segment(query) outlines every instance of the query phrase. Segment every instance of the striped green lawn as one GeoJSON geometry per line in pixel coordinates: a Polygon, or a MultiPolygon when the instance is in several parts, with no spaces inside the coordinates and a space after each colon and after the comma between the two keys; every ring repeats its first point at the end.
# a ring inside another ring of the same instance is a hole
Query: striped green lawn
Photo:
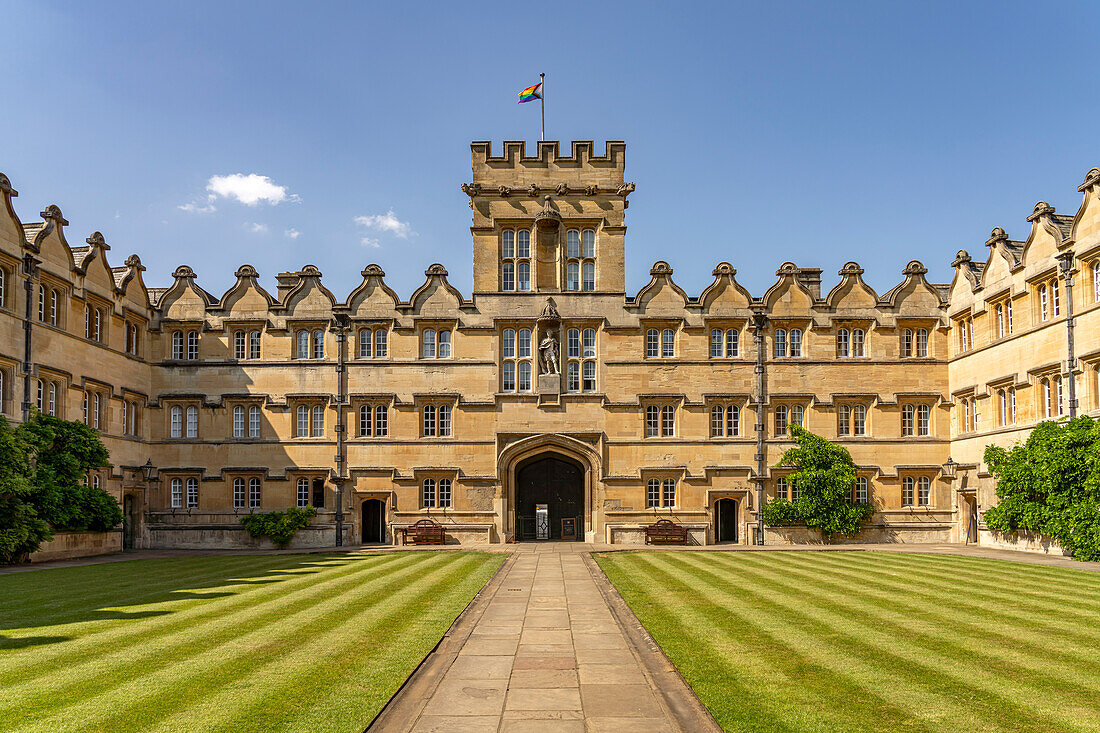
{"type": "Polygon", "coordinates": [[[1055,731],[1100,730],[1100,573],[953,556],[862,552],[622,552],[597,556],[597,562],[726,731],[1055,731]]]}
{"type": "Polygon", "coordinates": [[[502,562],[504,555],[473,552],[405,552],[370,555],[265,555],[149,559],[0,575],[0,730],[9,731],[362,731],[502,562]]]}

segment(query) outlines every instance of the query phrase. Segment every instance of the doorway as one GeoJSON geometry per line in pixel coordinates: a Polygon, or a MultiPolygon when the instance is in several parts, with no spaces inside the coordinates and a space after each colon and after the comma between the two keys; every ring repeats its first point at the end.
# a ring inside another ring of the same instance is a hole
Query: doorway
{"type": "Polygon", "coordinates": [[[362,544],[382,544],[385,540],[385,524],[384,519],[385,505],[383,501],[376,499],[368,499],[362,503],[362,544]]]}
{"type": "Polygon", "coordinates": [[[562,456],[545,454],[520,465],[516,472],[515,516],[516,538],[520,540],[583,540],[585,530],[584,521],[585,471],[581,465],[562,456]]]}
{"type": "Polygon", "coordinates": [[[730,498],[718,499],[715,505],[715,543],[736,543],[738,539],[738,528],[737,517],[738,501],[730,498]]]}
{"type": "Polygon", "coordinates": [[[974,494],[962,494],[963,504],[965,508],[966,520],[966,534],[963,544],[978,543],[978,527],[977,523],[978,515],[976,497],[974,494]]]}
{"type": "Polygon", "coordinates": [[[128,494],[124,497],[123,506],[123,550],[132,550],[135,546],[135,529],[134,502],[133,495],[128,494]]]}

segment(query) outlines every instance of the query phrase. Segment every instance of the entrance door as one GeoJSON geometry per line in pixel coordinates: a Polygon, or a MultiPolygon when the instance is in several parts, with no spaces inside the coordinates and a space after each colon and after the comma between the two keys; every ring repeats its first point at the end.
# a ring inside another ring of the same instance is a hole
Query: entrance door
{"type": "Polygon", "coordinates": [[[738,541],[737,526],[737,500],[725,498],[717,501],[715,505],[715,535],[717,543],[734,543],[738,541]]]}
{"type": "Polygon", "coordinates": [[[978,542],[977,512],[976,495],[962,495],[966,509],[967,518],[966,519],[966,531],[965,544],[974,543],[978,542]]]}
{"type": "Polygon", "coordinates": [[[384,502],[376,499],[372,499],[362,502],[362,544],[376,544],[383,543],[385,537],[384,514],[384,502]]]}
{"type": "Polygon", "coordinates": [[[553,540],[578,540],[584,537],[584,470],[579,464],[559,456],[540,456],[520,466],[516,473],[516,497],[515,501],[516,537],[520,540],[546,539],[553,540]],[[544,506],[548,525],[542,533],[538,526],[539,508],[544,506]]]}
{"type": "Polygon", "coordinates": [[[124,524],[123,544],[125,550],[129,550],[134,549],[135,520],[134,513],[134,501],[132,495],[126,495],[123,502],[124,524]]]}

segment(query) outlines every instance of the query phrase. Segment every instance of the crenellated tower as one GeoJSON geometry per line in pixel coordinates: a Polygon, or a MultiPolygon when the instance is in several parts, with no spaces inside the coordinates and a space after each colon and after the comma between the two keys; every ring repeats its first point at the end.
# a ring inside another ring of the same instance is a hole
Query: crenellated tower
{"type": "Polygon", "coordinates": [[[592,141],[573,141],[569,156],[560,155],[558,141],[538,142],[535,156],[529,156],[523,141],[505,141],[501,156],[492,156],[490,141],[472,142],[472,182],[462,185],[472,208],[473,270],[474,293],[582,293],[625,294],[624,267],[625,210],[635,185],[624,181],[625,142],[607,140],[603,155],[595,155],[592,141]]]}

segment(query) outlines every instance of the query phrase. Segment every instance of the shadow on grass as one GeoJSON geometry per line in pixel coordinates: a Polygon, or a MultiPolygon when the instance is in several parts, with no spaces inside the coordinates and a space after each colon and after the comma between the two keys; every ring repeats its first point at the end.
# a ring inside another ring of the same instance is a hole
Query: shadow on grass
{"type": "MultiPolygon", "coordinates": [[[[131,611],[119,610],[129,606],[142,606],[186,600],[209,600],[248,592],[248,586],[269,585],[358,561],[346,555],[254,555],[144,559],[28,572],[0,576],[0,630],[29,629],[102,620],[136,620],[174,613],[172,609],[131,611]]],[[[69,640],[64,635],[15,638],[0,637],[0,649],[10,649],[69,640]]]]}
{"type": "Polygon", "coordinates": [[[41,645],[57,643],[71,640],[72,637],[62,636],[36,636],[16,638],[12,638],[0,636],[0,651],[18,649],[41,645]]]}

